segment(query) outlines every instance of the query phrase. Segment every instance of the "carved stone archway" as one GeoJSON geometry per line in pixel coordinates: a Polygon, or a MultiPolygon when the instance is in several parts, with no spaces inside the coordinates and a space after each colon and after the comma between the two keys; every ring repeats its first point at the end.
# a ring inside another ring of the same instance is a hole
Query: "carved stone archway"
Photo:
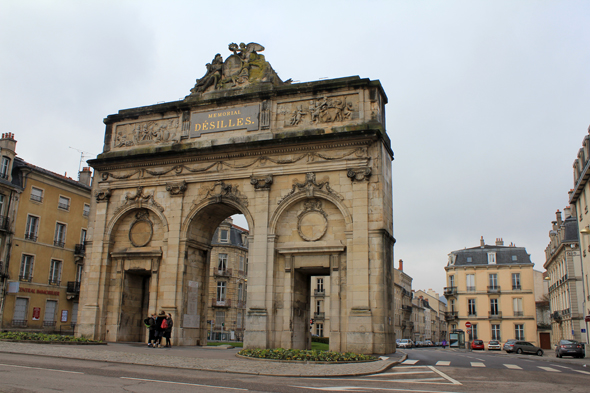
{"type": "Polygon", "coordinates": [[[393,155],[385,128],[384,110],[387,99],[379,82],[353,77],[299,84],[282,81],[261,53],[265,48],[257,43],[229,45],[229,58],[217,54],[184,100],[125,110],[107,117],[103,152],[89,163],[95,168],[88,247],[77,335],[117,341],[107,330],[121,331],[120,310],[109,296],[109,284],[119,279],[112,264],[129,265],[133,281],[147,272],[146,252],[159,261],[156,274],[150,265],[150,311],[162,309],[174,315],[173,341],[178,345],[191,345],[204,342],[203,319],[190,302],[207,292],[203,270],[207,267],[212,231],[229,214],[244,213],[249,225],[249,266],[245,348],[305,347],[310,336],[306,320],[310,310],[308,289],[295,291],[300,283],[309,287],[309,276],[329,274],[334,298],[330,312],[333,319],[329,334],[331,349],[367,353],[390,353],[394,351],[392,262],[393,236],[391,163],[393,155]],[[143,210],[149,212],[149,223],[132,213],[143,210]],[[132,232],[123,233],[121,223],[130,227],[132,232]]]}

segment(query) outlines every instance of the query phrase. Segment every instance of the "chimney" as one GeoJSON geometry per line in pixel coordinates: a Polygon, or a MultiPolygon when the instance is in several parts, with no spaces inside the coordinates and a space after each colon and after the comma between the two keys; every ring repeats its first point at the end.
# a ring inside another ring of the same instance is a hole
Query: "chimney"
{"type": "Polygon", "coordinates": [[[560,211],[558,209],[556,212],[556,217],[557,225],[560,226],[561,226],[562,222],[562,215],[560,211]]]}
{"type": "Polygon", "coordinates": [[[503,246],[504,244],[503,239],[501,238],[496,238],[495,245],[498,246],[503,246]]]}
{"type": "Polygon", "coordinates": [[[0,149],[4,150],[5,148],[13,153],[14,153],[11,158],[15,158],[14,157],[16,149],[16,141],[14,138],[14,134],[9,132],[7,133],[2,133],[2,136],[0,140],[0,149]]]}
{"type": "Polygon", "coordinates": [[[572,217],[572,210],[570,206],[566,206],[568,207],[564,208],[564,218],[566,219],[570,217],[571,215],[572,217]]]}
{"type": "Polygon", "coordinates": [[[399,262],[398,270],[401,271],[403,271],[403,261],[404,260],[400,259],[399,262]]]}
{"type": "Polygon", "coordinates": [[[480,241],[480,246],[483,248],[485,246],[485,242],[483,236],[481,236],[480,241]]]}
{"type": "Polygon", "coordinates": [[[87,186],[91,186],[92,173],[90,169],[90,167],[84,167],[79,173],[79,177],[78,181],[83,184],[87,186]]]}
{"type": "Polygon", "coordinates": [[[558,221],[554,221],[550,222],[552,223],[552,230],[557,232],[559,228],[558,229],[557,222],[558,221]]]}

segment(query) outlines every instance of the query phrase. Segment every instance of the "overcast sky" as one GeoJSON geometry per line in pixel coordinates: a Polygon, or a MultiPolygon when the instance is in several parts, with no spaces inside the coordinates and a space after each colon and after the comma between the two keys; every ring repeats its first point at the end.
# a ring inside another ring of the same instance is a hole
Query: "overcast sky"
{"type": "Polygon", "coordinates": [[[491,245],[497,237],[527,248],[537,270],[542,270],[551,222],[567,204],[567,191],[573,187],[572,165],[590,123],[590,1],[299,1],[295,2],[257,1],[57,1],[0,0],[0,118],[3,132],[14,132],[19,156],[29,162],[75,178],[82,150],[90,159],[102,151],[104,129],[103,118],[120,110],[184,98],[217,52],[227,58],[229,42],[258,42],[267,48],[263,53],[283,80],[309,81],[355,75],[381,81],[388,98],[387,127],[395,157],[393,164],[395,239],[395,260],[404,259],[404,270],[414,278],[414,289],[435,289],[440,293],[445,285],[444,267],[450,251],[479,245],[480,235],[491,245]]]}

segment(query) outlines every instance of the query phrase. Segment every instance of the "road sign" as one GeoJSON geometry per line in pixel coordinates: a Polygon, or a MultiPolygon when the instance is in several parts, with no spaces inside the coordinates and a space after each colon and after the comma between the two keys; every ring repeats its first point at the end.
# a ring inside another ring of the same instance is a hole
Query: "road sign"
{"type": "Polygon", "coordinates": [[[465,324],[466,328],[470,328],[472,326],[471,322],[466,322],[465,324]]]}

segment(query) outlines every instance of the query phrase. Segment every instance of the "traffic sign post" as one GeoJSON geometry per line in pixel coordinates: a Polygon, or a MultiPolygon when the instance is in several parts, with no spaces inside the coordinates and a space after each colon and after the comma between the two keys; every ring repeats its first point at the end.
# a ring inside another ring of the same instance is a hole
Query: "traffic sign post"
{"type": "Polygon", "coordinates": [[[472,326],[471,322],[467,321],[465,324],[466,330],[467,328],[468,338],[468,344],[467,342],[468,351],[471,351],[472,349],[471,345],[472,337],[472,326]]]}

